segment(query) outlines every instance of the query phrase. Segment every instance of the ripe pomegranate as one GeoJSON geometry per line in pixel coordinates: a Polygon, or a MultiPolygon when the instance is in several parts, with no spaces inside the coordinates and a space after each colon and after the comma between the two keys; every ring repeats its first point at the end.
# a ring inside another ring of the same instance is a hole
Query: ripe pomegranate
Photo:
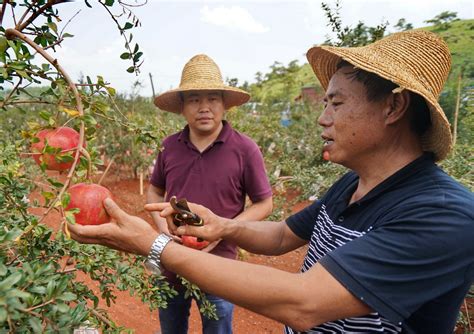
{"type": "Polygon", "coordinates": [[[46,165],[46,169],[61,171],[67,170],[71,167],[73,162],[58,162],[55,157],[78,147],[80,134],[72,128],[66,127],[60,127],[55,129],[45,129],[38,132],[35,137],[39,139],[39,141],[32,144],[31,148],[32,152],[42,152],[45,146],[45,139],[50,147],[61,148],[61,153],[57,154],[42,153],[33,154],[33,158],[39,166],[43,161],[46,165]]]}
{"type": "Polygon", "coordinates": [[[209,242],[204,240],[200,241],[198,241],[198,238],[193,236],[186,235],[182,235],[184,236],[181,236],[182,243],[184,246],[199,250],[200,250],[208,246],[209,244],[209,242]]]}
{"type": "Polygon", "coordinates": [[[107,213],[103,205],[103,200],[108,197],[112,197],[112,193],[106,188],[97,184],[78,183],[67,190],[70,196],[70,201],[65,210],[70,210],[74,208],[80,209],[79,213],[74,214],[75,216],[76,223],[83,225],[98,225],[110,222],[111,218],[107,213]]]}

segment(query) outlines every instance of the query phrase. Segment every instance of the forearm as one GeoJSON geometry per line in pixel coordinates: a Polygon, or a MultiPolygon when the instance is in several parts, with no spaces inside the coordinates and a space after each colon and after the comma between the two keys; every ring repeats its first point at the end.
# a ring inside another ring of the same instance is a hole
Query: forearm
{"type": "Polygon", "coordinates": [[[162,254],[162,262],[165,267],[196,284],[203,290],[209,293],[217,295],[236,304],[281,322],[288,323],[298,318],[297,314],[299,299],[304,297],[295,288],[299,286],[298,281],[301,275],[289,273],[271,268],[228,259],[188,249],[172,243],[167,246],[162,254]]]}
{"type": "Polygon", "coordinates": [[[286,222],[258,221],[244,221],[240,222],[235,220],[229,220],[225,227],[222,238],[236,244],[240,247],[248,251],[256,254],[271,255],[281,255],[304,244],[304,240],[299,244],[294,246],[288,242],[290,240],[285,240],[285,234],[286,222]]]}
{"type": "Polygon", "coordinates": [[[233,219],[240,221],[259,221],[263,220],[269,216],[272,211],[273,205],[272,196],[261,201],[253,203],[249,206],[242,212],[233,219]]]}

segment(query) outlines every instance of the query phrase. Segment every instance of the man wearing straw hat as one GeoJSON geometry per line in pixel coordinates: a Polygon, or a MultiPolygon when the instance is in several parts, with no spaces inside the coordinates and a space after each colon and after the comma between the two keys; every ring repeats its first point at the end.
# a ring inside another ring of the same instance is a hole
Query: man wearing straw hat
{"type": "MultiPolygon", "coordinates": [[[[223,119],[227,110],[232,107],[241,105],[249,100],[249,94],[237,88],[224,85],[219,68],[209,56],[200,54],[191,58],[184,66],[179,88],[168,91],[155,98],[155,105],[162,110],[180,114],[185,118],[187,125],[183,130],[166,138],[163,142],[163,149],[158,155],[147,194],[147,203],[167,202],[173,196],[204,205],[221,216],[238,220],[262,220],[272,212],[272,192],[265,170],[262,154],[254,141],[231,128],[230,124],[223,119]],[[246,194],[253,203],[245,208],[246,194]]],[[[162,334],[187,333],[192,298],[184,298],[185,290],[173,272],[165,271],[165,275],[180,294],[168,301],[168,307],[159,311],[160,324],[162,334]]],[[[218,321],[202,316],[203,334],[232,333],[232,322],[233,304],[216,296],[207,294],[207,299],[216,306],[218,321]]],[[[231,259],[236,258],[236,245],[226,240],[212,242],[203,251],[231,259]]],[[[152,212],[152,217],[161,232],[170,235],[166,221],[156,212],[152,212]]],[[[180,238],[175,235],[174,239],[179,242],[180,238]]]]}
{"type": "Polygon", "coordinates": [[[368,46],[351,48],[323,46],[311,48],[306,56],[325,90],[325,107],[318,121],[322,129],[324,159],[349,167],[350,171],[335,183],[325,195],[306,208],[282,222],[238,222],[222,218],[199,205],[190,206],[204,221],[204,227],[183,226],[178,228],[172,226],[170,216],[174,211],[167,203],[149,204],[146,209],[160,211],[161,216],[166,217],[172,233],[177,235],[190,234],[209,240],[222,239],[229,240],[252,252],[273,255],[282,254],[309,243],[308,251],[300,273],[295,274],[246,263],[233,264],[229,261],[187,249],[161,235],[151,232],[149,226],[138,218],[127,215],[110,199],[105,200],[104,205],[117,222],[97,227],[73,226],[73,237],[81,242],[105,244],[110,247],[157,258],[156,263],[180,274],[207,291],[286,324],[286,333],[306,332],[313,333],[452,333],[461,304],[474,279],[474,195],[443,172],[435,163],[445,158],[451,149],[451,137],[449,124],[437,100],[448,75],[450,67],[450,54],[445,42],[433,33],[421,31],[408,31],[391,35],[368,46]],[[133,243],[127,235],[132,229],[144,239],[140,244],[133,243]]]}

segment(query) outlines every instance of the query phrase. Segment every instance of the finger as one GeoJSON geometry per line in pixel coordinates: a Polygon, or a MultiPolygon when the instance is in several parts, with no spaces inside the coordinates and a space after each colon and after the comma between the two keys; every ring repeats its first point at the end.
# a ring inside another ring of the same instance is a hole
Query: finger
{"type": "Polygon", "coordinates": [[[208,233],[206,233],[206,229],[205,227],[201,227],[189,225],[185,225],[178,227],[176,230],[176,234],[179,235],[189,235],[204,239],[209,241],[213,241],[213,239],[208,239],[209,237],[208,233]]]}
{"type": "Polygon", "coordinates": [[[150,203],[145,205],[145,210],[150,211],[161,211],[166,208],[169,207],[171,207],[169,203],[167,202],[160,202],[158,203],[150,203]]]}
{"type": "Polygon", "coordinates": [[[110,198],[106,198],[103,202],[103,204],[107,212],[112,218],[118,222],[119,222],[125,219],[128,215],[125,211],[124,211],[110,198]]]}
{"type": "Polygon", "coordinates": [[[98,243],[98,240],[101,239],[104,233],[103,230],[105,225],[109,225],[114,223],[108,223],[108,224],[89,226],[85,226],[78,224],[68,224],[68,227],[71,237],[75,240],[82,243],[98,243]]]}

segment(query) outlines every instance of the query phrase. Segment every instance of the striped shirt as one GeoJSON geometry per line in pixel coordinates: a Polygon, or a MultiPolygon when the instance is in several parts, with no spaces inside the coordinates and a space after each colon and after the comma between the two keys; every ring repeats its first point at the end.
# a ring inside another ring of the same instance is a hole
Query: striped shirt
{"type": "MultiPolygon", "coordinates": [[[[307,254],[304,261],[301,272],[304,272],[314,266],[318,260],[325,256],[328,252],[332,251],[346,243],[365,234],[365,232],[360,232],[351,230],[333,223],[326,211],[325,205],[321,205],[320,212],[316,219],[307,254]]],[[[308,331],[305,333],[329,333],[333,334],[342,333],[401,333],[401,328],[392,324],[376,312],[362,317],[348,318],[330,322],[327,322],[308,331]]],[[[301,333],[286,327],[284,332],[288,334],[301,333]]]]}

